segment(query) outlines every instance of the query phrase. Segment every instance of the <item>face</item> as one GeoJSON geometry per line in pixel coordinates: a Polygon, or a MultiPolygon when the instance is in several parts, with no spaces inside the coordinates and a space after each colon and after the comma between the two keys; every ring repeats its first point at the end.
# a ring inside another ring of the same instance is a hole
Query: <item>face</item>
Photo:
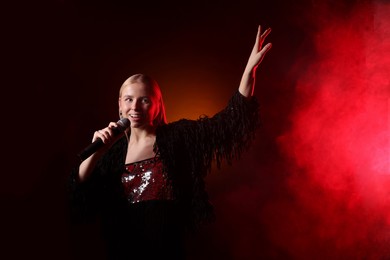
{"type": "Polygon", "coordinates": [[[125,86],[122,90],[122,92],[119,98],[119,108],[122,113],[122,116],[129,118],[132,128],[145,128],[153,126],[153,121],[156,117],[159,111],[158,106],[158,101],[151,87],[147,87],[144,83],[132,83],[125,86]]]}

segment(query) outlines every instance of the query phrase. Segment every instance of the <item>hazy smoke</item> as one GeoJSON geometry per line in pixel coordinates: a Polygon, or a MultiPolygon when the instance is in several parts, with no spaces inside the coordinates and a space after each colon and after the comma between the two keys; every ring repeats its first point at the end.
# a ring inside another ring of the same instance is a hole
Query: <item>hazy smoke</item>
{"type": "Polygon", "coordinates": [[[299,80],[296,87],[295,108],[291,115],[292,128],[279,138],[279,144],[291,166],[287,183],[293,198],[290,203],[270,203],[268,209],[271,214],[276,213],[284,216],[285,221],[272,223],[271,238],[276,245],[286,250],[287,254],[296,259],[374,259],[390,257],[390,181],[389,152],[390,42],[390,4],[368,3],[336,9],[325,5],[316,5],[312,22],[317,30],[314,36],[316,51],[316,58],[309,61],[309,68],[299,80]]]}

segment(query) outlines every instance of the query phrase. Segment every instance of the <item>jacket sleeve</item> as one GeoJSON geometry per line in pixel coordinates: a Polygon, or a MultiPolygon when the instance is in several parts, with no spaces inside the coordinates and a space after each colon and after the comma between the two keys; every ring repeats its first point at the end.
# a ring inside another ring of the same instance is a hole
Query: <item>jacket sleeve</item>
{"type": "Polygon", "coordinates": [[[79,182],[78,174],[79,168],[77,164],[71,171],[69,178],[68,188],[70,216],[72,221],[77,222],[86,222],[94,219],[99,211],[99,201],[101,201],[101,191],[103,187],[103,180],[98,167],[92,174],[90,179],[84,182],[79,182]]]}
{"type": "Polygon", "coordinates": [[[221,160],[225,160],[230,164],[233,159],[239,158],[243,150],[246,150],[250,145],[255,136],[255,131],[259,124],[258,109],[258,103],[256,98],[252,96],[249,100],[237,91],[229,101],[227,107],[208,120],[208,118],[200,119],[199,127],[206,130],[201,131],[201,138],[204,138],[204,143],[210,145],[211,155],[211,159],[215,159],[219,168],[221,160]]]}
{"type": "Polygon", "coordinates": [[[125,140],[121,140],[110,149],[97,163],[89,179],[83,182],[80,182],[78,177],[79,165],[77,165],[72,169],[69,177],[68,186],[70,216],[73,221],[80,222],[84,222],[92,220],[99,214],[101,213],[101,210],[110,198],[110,194],[112,194],[114,188],[117,188],[115,176],[118,175],[114,173],[120,172],[120,166],[124,164],[123,153],[125,140]]]}
{"type": "MultiPolygon", "coordinates": [[[[215,160],[219,168],[223,160],[227,161],[230,165],[233,159],[238,158],[243,150],[247,149],[255,136],[255,131],[259,124],[258,108],[259,106],[256,98],[252,96],[249,100],[241,94],[237,90],[231,98],[225,108],[221,111],[215,114],[213,117],[203,116],[196,120],[191,120],[183,119],[175,122],[168,128],[169,136],[168,140],[173,141],[173,147],[175,141],[181,143],[185,151],[188,152],[192,169],[199,169],[201,174],[205,174],[210,170],[212,161],[215,160]],[[198,167],[206,167],[201,169],[198,167]]],[[[172,145],[168,143],[165,145],[172,145]]]]}

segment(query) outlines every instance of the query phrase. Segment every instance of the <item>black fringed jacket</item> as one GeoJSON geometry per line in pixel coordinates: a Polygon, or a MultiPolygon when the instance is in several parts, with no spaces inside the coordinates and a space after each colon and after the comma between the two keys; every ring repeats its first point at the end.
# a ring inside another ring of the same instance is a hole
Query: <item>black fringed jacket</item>
{"type": "MultiPolygon", "coordinates": [[[[159,127],[156,132],[156,139],[155,150],[162,160],[169,179],[172,183],[174,194],[186,219],[186,226],[193,228],[213,217],[213,209],[210,203],[205,189],[204,178],[210,171],[212,162],[215,161],[219,168],[222,161],[226,161],[230,164],[232,160],[238,158],[243,150],[247,148],[254,137],[259,120],[258,113],[258,103],[255,97],[248,99],[243,96],[237,91],[229,101],[227,107],[212,117],[203,116],[197,120],[182,119],[159,127]]],[[[127,139],[123,137],[100,159],[90,180],[80,184],[76,178],[78,171],[77,167],[72,171],[71,182],[72,207],[85,216],[94,214],[106,206],[113,208],[117,205],[121,192],[120,177],[123,172],[127,148],[127,139]]]]}

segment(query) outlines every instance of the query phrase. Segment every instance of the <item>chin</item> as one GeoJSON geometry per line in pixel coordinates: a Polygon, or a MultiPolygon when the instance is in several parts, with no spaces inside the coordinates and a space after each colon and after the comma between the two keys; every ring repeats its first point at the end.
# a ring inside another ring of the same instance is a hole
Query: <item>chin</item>
{"type": "Polygon", "coordinates": [[[141,122],[131,122],[131,127],[134,128],[147,128],[148,126],[149,125],[141,122]]]}

